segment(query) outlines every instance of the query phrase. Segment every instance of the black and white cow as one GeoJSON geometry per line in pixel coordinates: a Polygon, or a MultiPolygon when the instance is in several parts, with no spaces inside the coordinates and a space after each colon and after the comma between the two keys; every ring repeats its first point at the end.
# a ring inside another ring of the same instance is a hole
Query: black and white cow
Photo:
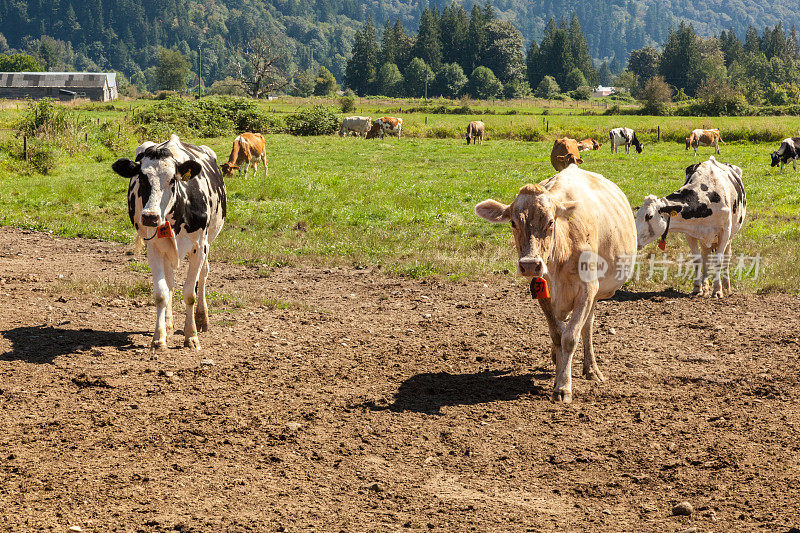
{"type": "Polygon", "coordinates": [[[184,346],[200,350],[197,329],[208,331],[208,319],[205,289],[209,270],[208,255],[209,246],[222,229],[227,209],[226,190],[216,155],[210,148],[181,142],[174,133],[168,141],[158,144],[148,141],[137,147],[135,161],[124,158],[117,160],[111,167],[117,174],[130,179],[128,194],[128,207],[129,217],[139,236],[147,242],[147,257],[152,273],[157,312],[152,349],[166,349],[166,337],[173,332],[172,295],[174,287],[174,272],[181,258],[190,252],[188,273],[183,288],[183,299],[186,307],[185,336],[184,346]]]}
{"type": "Polygon", "coordinates": [[[800,137],[792,137],[783,140],[778,150],[771,153],[771,166],[774,167],[780,165],[780,173],[782,173],[784,165],[787,164],[790,159],[792,160],[793,168],[796,172],[796,161],[799,156],[800,158],[800,137]]]}
{"type": "Polygon", "coordinates": [[[636,212],[636,221],[638,244],[640,250],[659,236],[664,240],[670,230],[685,234],[693,256],[693,266],[695,273],[693,294],[702,294],[706,292],[705,280],[710,266],[713,277],[712,297],[723,297],[723,291],[730,293],[729,265],[731,254],[731,241],[742,226],[746,213],[747,203],[742,178],[742,170],[738,166],[719,162],[712,156],[707,161],[687,167],[685,183],[679,190],[661,198],[649,194],[636,212]],[[710,265],[708,260],[709,251],[713,252],[710,265]]]}
{"type": "Polygon", "coordinates": [[[625,127],[621,127],[610,130],[611,153],[616,152],[618,146],[625,146],[626,153],[629,153],[630,146],[633,145],[636,149],[637,153],[642,153],[644,144],[639,141],[633,129],[625,127]]]}

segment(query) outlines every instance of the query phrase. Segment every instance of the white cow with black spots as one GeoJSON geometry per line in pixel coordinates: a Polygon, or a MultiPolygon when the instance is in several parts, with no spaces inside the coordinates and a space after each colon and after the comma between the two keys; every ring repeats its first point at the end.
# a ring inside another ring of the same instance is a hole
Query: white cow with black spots
{"type": "Polygon", "coordinates": [[[719,162],[712,155],[708,161],[687,167],[685,184],[678,190],[662,198],[651,195],[646,197],[641,207],[637,208],[636,219],[638,246],[640,250],[659,236],[665,241],[669,230],[685,234],[692,253],[695,273],[693,294],[704,294],[707,290],[705,280],[710,267],[713,278],[712,297],[723,297],[724,291],[730,293],[730,280],[729,269],[732,239],[741,228],[745,219],[747,203],[742,178],[742,170],[738,166],[719,162]],[[709,252],[713,254],[710,263],[708,259],[709,252]]]}
{"type": "Polygon", "coordinates": [[[616,152],[618,146],[625,146],[625,153],[629,153],[630,146],[633,145],[638,153],[642,153],[644,145],[637,137],[635,132],[633,129],[625,127],[613,128],[609,133],[612,153],[616,152]]]}
{"type": "Polygon", "coordinates": [[[148,141],[137,147],[135,161],[124,158],[118,160],[111,166],[115,172],[129,179],[128,202],[129,217],[139,236],[147,242],[147,256],[152,274],[157,311],[155,329],[151,347],[155,349],[165,349],[167,336],[173,332],[172,295],[174,287],[174,272],[181,258],[190,253],[188,273],[183,288],[183,298],[186,308],[186,317],[184,329],[184,347],[200,350],[197,330],[208,331],[208,319],[205,289],[209,270],[208,255],[209,245],[221,231],[226,214],[226,190],[215,152],[206,146],[198,146],[181,142],[174,133],[168,141],[158,144],[148,141]]]}

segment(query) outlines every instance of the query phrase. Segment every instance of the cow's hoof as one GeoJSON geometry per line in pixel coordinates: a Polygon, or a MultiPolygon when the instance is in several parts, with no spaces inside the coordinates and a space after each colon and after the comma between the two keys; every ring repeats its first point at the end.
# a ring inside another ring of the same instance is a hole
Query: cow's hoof
{"type": "Polygon", "coordinates": [[[592,369],[583,372],[583,377],[588,380],[592,380],[598,382],[596,383],[601,383],[605,381],[605,377],[599,369],[592,369]]]}
{"type": "Polygon", "coordinates": [[[201,347],[200,348],[199,338],[196,336],[192,337],[186,337],[184,343],[184,347],[189,348],[196,351],[200,351],[201,347]]]}
{"type": "Polygon", "coordinates": [[[201,332],[208,332],[208,320],[207,316],[195,314],[195,321],[197,330],[201,332]]]}
{"type": "Polygon", "coordinates": [[[571,391],[564,389],[555,389],[552,394],[552,401],[556,403],[571,403],[572,399],[572,395],[571,391]]]}
{"type": "Polygon", "coordinates": [[[720,298],[720,299],[724,297],[723,291],[721,289],[719,290],[715,290],[711,295],[712,298],[720,298]]]}
{"type": "Polygon", "coordinates": [[[163,351],[167,349],[167,346],[166,341],[152,341],[150,347],[153,352],[159,351],[163,351]]]}

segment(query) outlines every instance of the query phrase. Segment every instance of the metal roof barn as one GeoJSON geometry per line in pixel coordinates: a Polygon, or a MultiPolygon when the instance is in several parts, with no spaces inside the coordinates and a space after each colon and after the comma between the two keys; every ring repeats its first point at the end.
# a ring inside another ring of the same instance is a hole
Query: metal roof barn
{"type": "Polygon", "coordinates": [[[0,72],[0,98],[20,99],[25,98],[52,98],[62,100],[71,100],[77,98],[86,98],[96,101],[110,101],[116,99],[118,95],[116,80],[116,73],[58,72],[0,72]]]}

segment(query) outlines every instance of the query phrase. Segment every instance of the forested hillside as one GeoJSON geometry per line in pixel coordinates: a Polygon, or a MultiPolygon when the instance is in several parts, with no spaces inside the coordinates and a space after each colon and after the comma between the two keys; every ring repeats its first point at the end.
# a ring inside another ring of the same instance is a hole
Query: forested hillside
{"type": "MultiPolygon", "coordinates": [[[[400,21],[410,35],[416,33],[425,6],[443,11],[451,0],[409,1],[391,0],[267,0],[203,0],[0,0],[0,53],[14,49],[36,55],[48,70],[71,69],[115,69],[145,85],[157,58],[157,47],[176,48],[189,58],[194,71],[197,67],[198,53],[202,45],[202,71],[207,84],[233,74],[241,50],[253,37],[266,35],[287,44],[290,70],[300,71],[324,66],[342,81],[356,32],[367,18],[371,16],[379,34],[385,23],[400,21]]],[[[678,20],[688,20],[700,36],[709,36],[731,28],[742,40],[749,24],[759,28],[783,22],[785,29],[800,22],[800,11],[786,3],[749,0],[692,2],[688,0],[613,0],[571,3],[566,13],[563,3],[552,0],[493,0],[496,18],[511,22],[522,34],[526,48],[532,39],[541,40],[549,18],[570,20],[575,10],[593,58],[609,60],[615,71],[625,66],[628,51],[665,42],[670,25],[677,26],[678,20]]],[[[463,5],[468,13],[476,1],[464,0],[463,5]]]]}

